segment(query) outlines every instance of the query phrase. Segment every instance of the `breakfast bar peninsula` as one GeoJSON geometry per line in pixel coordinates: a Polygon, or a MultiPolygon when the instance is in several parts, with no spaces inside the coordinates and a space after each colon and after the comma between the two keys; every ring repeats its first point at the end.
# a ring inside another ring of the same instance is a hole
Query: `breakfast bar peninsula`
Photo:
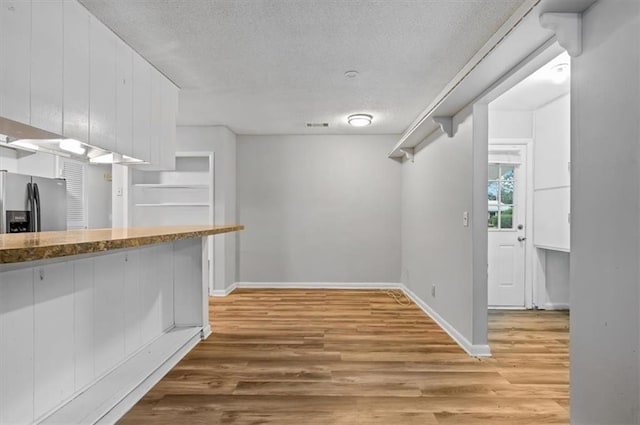
{"type": "Polygon", "coordinates": [[[241,225],[222,226],[176,226],[141,228],[77,230],[58,232],[0,234],[0,424],[86,424],[115,422],[192,348],[211,333],[208,314],[208,236],[243,230],[241,225]]]}

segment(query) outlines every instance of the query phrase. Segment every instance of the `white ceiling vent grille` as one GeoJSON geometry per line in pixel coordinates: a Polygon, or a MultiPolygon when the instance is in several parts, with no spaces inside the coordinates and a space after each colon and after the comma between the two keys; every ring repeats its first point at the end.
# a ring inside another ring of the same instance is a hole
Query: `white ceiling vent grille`
{"type": "Polygon", "coordinates": [[[329,124],[327,123],[306,123],[306,127],[314,128],[318,127],[322,128],[323,127],[329,127],[329,124]]]}
{"type": "Polygon", "coordinates": [[[87,228],[86,204],[85,189],[85,164],[70,160],[63,160],[63,167],[62,174],[67,183],[67,229],[83,229],[87,228]]]}

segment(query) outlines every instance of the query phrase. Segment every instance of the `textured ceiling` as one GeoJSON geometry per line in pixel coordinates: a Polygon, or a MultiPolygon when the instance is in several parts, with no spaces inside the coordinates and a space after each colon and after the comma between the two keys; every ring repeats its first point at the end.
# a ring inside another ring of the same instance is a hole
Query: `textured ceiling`
{"type": "Polygon", "coordinates": [[[84,5],[159,69],[181,87],[179,123],[185,125],[225,125],[239,134],[368,133],[400,134],[524,0],[80,0],[84,5]],[[364,129],[352,129],[346,123],[346,116],[357,111],[374,115],[374,124],[364,129]],[[321,129],[306,129],[305,122],[328,122],[331,126],[321,129]],[[348,70],[360,71],[356,79],[348,79],[343,75],[348,70]]]}
{"type": "Polygon", "coordinates": [[[494,110],[526,110],[531,111],[535,110],[557,98],[570,93],[570,69],[571,59],[569,55],[565,52],[552,60],[548,63],[506,92],[490,104],[490,108],[494,110]],[[561,64],[567,64],[561,76],[557,75],[557,66],[561,64]]]}

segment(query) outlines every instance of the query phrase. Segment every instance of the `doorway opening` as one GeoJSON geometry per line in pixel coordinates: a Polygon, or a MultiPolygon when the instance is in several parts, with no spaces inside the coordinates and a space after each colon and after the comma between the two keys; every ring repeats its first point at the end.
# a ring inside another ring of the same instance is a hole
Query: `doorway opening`
{"type": "Polygon", "coordinates": [[[565,52],[556,56],[489,103],[488,108],[489,130],[487,198],[488,216],[488,304],[490,309],[569,309],[570,209],[570,56],[565,52]]]}

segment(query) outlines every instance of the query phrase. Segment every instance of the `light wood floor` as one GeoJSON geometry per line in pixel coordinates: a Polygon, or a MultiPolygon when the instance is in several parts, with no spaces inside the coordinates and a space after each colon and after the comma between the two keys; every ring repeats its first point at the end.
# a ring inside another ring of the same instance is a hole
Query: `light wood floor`
{"type": "Polygon", "coordinates": [[[568,424],[568,312],[490,312],[490,342],[494,357],[481,360],[470,358],[430,319],[414,304],[400,305],[384,291],[316,290],[236,290],[231,296],[211,299],[210,308],[214,334],[195,348],[122,419],[121,424],[382,424],[386,425],[473,424],[568,424]]]}

